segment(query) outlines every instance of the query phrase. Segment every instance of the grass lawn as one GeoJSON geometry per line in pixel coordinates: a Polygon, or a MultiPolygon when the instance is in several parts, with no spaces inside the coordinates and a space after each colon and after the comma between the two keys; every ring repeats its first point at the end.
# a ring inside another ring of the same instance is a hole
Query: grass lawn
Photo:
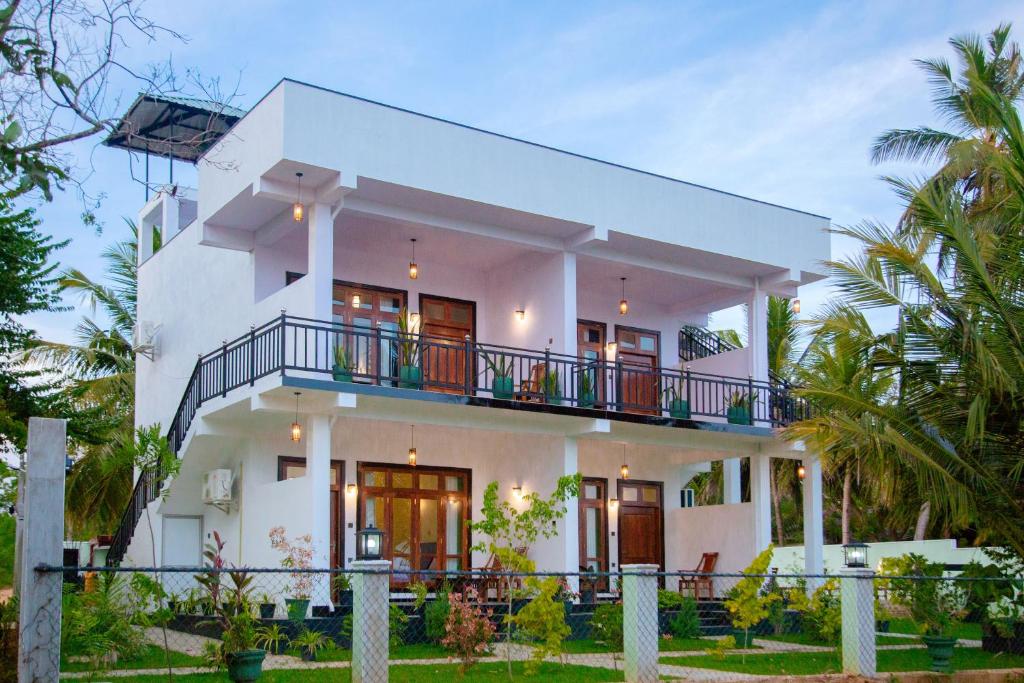
{"type": "MultiPolygon", "coordinates": [[[[771,641],[813,646],[820,647],[836,647],[839,643],[830,643],[819,640],[809,635],[801,633],[775,635],[757,636],[757,638],[771,641]]],[[[876,637],[876,645],[907,645],[920,644],[921,641],[917,638],[911,638],[896,636],[888,636],[882,635],[876,637]]]]}
{"type": "MultiPolygon", "coordinates": [[[[621,671],[581,666],[563,666],[544,662],[535,678],[546,683],[574,683],[623,681],[623,675],[621,671]]],[[[280,670],[264,672],[260,679],[261,683],[331,683],[351,681],[349,668],[340,669],[280,670]]],[[[454,665],[399,665],[390,667],[390,680],[399,683],[422,683],[423,676],[436,676],[452,679],[459,678],[458,667],[454,665]]],[[[471,683],[478,681],[508,681],[505,663],[486,663],[476,665],[459,680],[471,683]]],[[[223,672],[215,673],[175,676],[175,683],[223,683],[226,677],[223,672]]],[[[147,675],[145,676],[117,677],[118,683],[163,683],[167,676],[147,675]]],[[[515,676],[524,676],[522,663],[517,662],[512,665],[515,676]]]]}
{"type": "MultiPolygon", "coordinates": [[[[676,657],[661,657],[661,663],[743,673],[781,675],[809,675],[838,672],[841,668],[838,653],[816,652],[812,653],[790,653],[750,654],[744,658],[739,655],[729,655],[723,658],[711,656],[676,657]]],[[[956,648],[952,662],[955,670],[1024,667],[1024,656],[986,653],[977,648],[956,648]]],[[[926,650],[877,651],[878,670],[884,672],[921,671],[929,669],[929,658],[926,650]]]]}
{"type": "MultiPolygon", "coordinates": [[[[153,645],[149,645],[141,656],[130,659],[120,659],[113,669],[157,669],[167,666],[163,648],[153,645]]],[[[177,652],[170,652],[171,666],[179,667],[203,666],[205,662],[201,658],[177,652]]],[[[90,671],[94,667],[88,662],[69,662],[62,659],[60,670],[68,672],[90,671]]]]}
{"type": "MultiPolygon", "coordinates": [[[[715,647],[716,640],[710,638],[696,639],[668,638],[659,638],[659,651],[663,652],[684,651],[701,651],[715,647]]],[[[563,652],[567,654],[580,654],[618,652],[622,652],[621,648],[614,648],[590,639],[563,641],[563,652]]]]}
{"type": "MultiPolygon", "coordinates": [[[[964,622],[954,625],[951,635],[955,635],[958,638],[979,640],[982,638],[981,625],[977,623],[968,623],[964,622]]],[[[890,622],[890,632],[897,633],[901,633],[918,634],[919,632],[912,620],[903,618],[898,619],[892,619],[890,622]]]]}

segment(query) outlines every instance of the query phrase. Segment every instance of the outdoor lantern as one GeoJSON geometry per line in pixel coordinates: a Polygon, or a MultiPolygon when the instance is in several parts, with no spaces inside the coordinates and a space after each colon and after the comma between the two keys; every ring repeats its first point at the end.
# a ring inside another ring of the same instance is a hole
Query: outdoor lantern
{"type": "Polygon", "coordinates": [[[626,277],[621,277],[620,279],[622,283],[622,297],[619,303],[619,315],[625,316],[628,312],[628,302],[626,298],[624,289],[625,285],[626,277]]]}
{"type": "Polygon", "coordinates": [[[797,475],[800,481],[805,480],[806,472],[806,467],[802,464],[797,467],[797,475]]]}
{"type": "Polygon", "coordinates": [[[410,425],[411,433],[411,440],[410,447],[408,451],[408,465],[415,467],[417,463],[417,450],[414,443],[414,425],[410,425]]]}
{"type": "Polygon", "coordinates": [[[799,299],[793,299],[791,302],[791,309],[794,314],[799,314],[801,309],[801,304],[799,299]]]}
{"type": "Polygon", "coordinates": [[[354,483],[349,483],[346,487],[346,493],[350,496],[354,496],[357,492],[357,485],[354,483]]]}
{"type": "Polygon", "coordinates": [[[409,264],[409,278],[415,281],[418,277],[418,266],[416,262],[415,253],[415,248],[416,238],[411,238],[410,240],[412,244],[412,259],[409,264]]]}
{"type": "Polygon", "coordinates": [[[291,426],[291,440],[298,443],[301,439],[301,426],[298,420],[298,407],[300,392],[294,392],[296,399],[296,408],[295,419],[291,426]]]}
{"type": "Polygon", "coordinates": [[[629,467],[627,463],[623,463],[620,469],[621,474],[621,478],[625,480],[629,478],[629,467]]]}
{"type": "Polygon", "coordinates": [[[359,532],[357,546],[359,558],[365,560],[379,560],[382,556],[382,549],[384,532],[372,524],[359,532]]]}
{"type": "Polygon", "coordinates": [[[867,567],[867,544],[860,542],[854,542],[843,545],[844,562],[844,566],[848,568],[863,568],[867,567]]]}
{"type": "Polygon", "coordinates": [[[522,307],[517,307],[514,312],[516,319],[521,322],[525,320],[525,309],[522,307]]]}
{"type": "Polygon", "coordinates": [[[301,201],[301,179],[304,173],[300,172],[296,172],[296,176],[298,180],[298,188],[297,199],[293,206],[293,220],[300,223],[304,217],[304,207],[301,201]]]}
{"type": "Polygon", "coordinates": [[[522,487],[519,485],[515,485],[512,489],[513,496],[518,500],[522,500],[522,487]]]}
{"type": "Polygon", "coordinates": [[[617,498],[610,498],[608,502],[610,508],[614,509],[618,506],[618,502],[619,502],[617,498]]]}

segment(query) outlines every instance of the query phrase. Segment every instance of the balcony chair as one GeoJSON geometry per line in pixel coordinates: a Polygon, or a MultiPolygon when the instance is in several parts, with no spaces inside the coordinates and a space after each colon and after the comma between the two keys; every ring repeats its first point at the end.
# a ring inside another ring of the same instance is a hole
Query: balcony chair
{"type": "MultiPolygon", "coordinates": [[[[487,602],[490,598],[490,590],[494,590],[495,602],[505,602],[508,596],[505,592],[507,588],[506,577],[500,576],[483,576],[477,582],[477,591],[480,599],[487,602]]],[[[492,552],[485,566],[472,570],[475,572],[500,574],[505,571],[500,558],[492,552]]],[[[512,577],[511,586],[513,590],[522,590],[522,577],[512,577]]],[[[527,547],[520,547],[515,549],[516,554],[525,557],[528,551],[527,547]]]]}
{"type": "Polygon", "coordinates": [[[527,402],[543,402],[543,385],[546,367],[544,363],[538,363],[531,366],[529,379],[521,382],[520,389],[515,395],[515,400],[527,402]]]}
{"type": "MultiPolygon", "coordinates": [[[[679,592],[683,594],[689,593],[697,600],[705,599],[714,600],[714,593],[713,578],[709,576],[684,576],[680,578],[679,592]],[[701,597],[706,594],[706,598],[701,597]]],[[[694,574],[710,574],[714,571],[719,555],[716,551],[712,553],[703,553],[700,562],[694,570],[694,574]]]]}

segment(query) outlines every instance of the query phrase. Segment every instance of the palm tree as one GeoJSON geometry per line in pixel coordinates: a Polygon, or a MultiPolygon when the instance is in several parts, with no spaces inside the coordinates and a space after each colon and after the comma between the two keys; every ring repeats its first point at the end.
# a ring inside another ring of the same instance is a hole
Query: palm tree
{"type": "MultiPolygon", "coordinates": [[[[67,514],[69,523],[80,532],[108,533],[116,526],[132,491],[134,468],[131,445],[135,442],[134,408],[135,354],[144,349],[134,348],[132,340],[136,317],[137,287],[137,229],[133,222],[126,219],[131,235],[129,239],[113,244],[102,253],[107,284],[95,281],[78,269],[71,269],[61,275],[59,282],[62,292],[79,296],[92,312],[101,310],[110,325],[103,326],[90,315],[85,315],[75,328],[75,342],[68,344],[46,341],[35,342],[26,355],[42,365],[56,369],[70,379],[69,395],[79,404],[99,408],[112,419],[114,426],[106,440],[98,445],[82,447],[67,482],[67,514]]],[[[159,245],[159,232],[154,230],[155,245],[159,245]]]]}

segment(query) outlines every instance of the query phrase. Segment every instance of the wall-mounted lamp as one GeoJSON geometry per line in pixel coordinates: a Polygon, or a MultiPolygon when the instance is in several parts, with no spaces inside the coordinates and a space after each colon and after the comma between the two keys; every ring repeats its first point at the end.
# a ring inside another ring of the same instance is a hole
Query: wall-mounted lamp
{"type": "Polygon", "coordinates": [[[302,222],[304,215],[304,207],[301,201],[301,180],[303,176],[303,172],[296,172],[295,174],[298,180],[297,200],[293,205],[293,220],[296,222],[302,222]]]}
{"type": "Polygon", "coordinates": [[[512,488],[512,494],[516,500],[522,500],[523,495],[523,491],[521,485],[517,485],[512,488]]]}
{"type": "Polygon", "coordinates": [[[357,492],[358,488],[355,483],[349,483],[346,487],[346,494],[350,496],[354,496],[357,492]]]}
{"type": "Polygon", "coordinates": [[[608,502],[609,508],[613,509],[617,508],[619,502],[617,498],[610,498],[608,502]]]}
{"type": "Polygon", "coordinates": [[[525,308],[521,306],[515,309],[514,314],[517,320],[521,322],[525,320],[525,308]]]}
{"type": "Polygon", "coordinates": [[[360,294],[356,293],[352,295],[352,306],[357,308],[361,306],[361,298],[360,294]]]}
{"type": "Polygon", "coordinates": [[[626,277],[622,277],[620,278],[622,285],[622,297],[619,303],[619,315],[625,316],[628,312],[629,304],[628,306],[628,301],[625,296],[625,291],[624,289],[625,285],[626,277]]]}
{"type": "Polygon", "coordinates": [[[618,343],[613,341],[606,344],[606,355],[608,360],[614,360],[617,351],[618,343]]]}
{"type": "Polygon", "coordinates": [[[799,314],[801,310],[801,304],[800,299],[796,298],[791,300],[791,309],[794,314],[799,314]]]}
{"type": "Polygon", "coordinates": [[[298,420],[299,397],[301,393],[296,391],[294,394],[296,398],[296,407],[295,418],[291,426],[291,439],[293,442],[297,442],[301,441],[301,426],[298,420]]]}
{"type": "Polygon", "coordinates": [[[420,323],[421,318],[420,313],[416,312],[410,312],[409,317],[410,331],[418,331],[420,323]]]}
{"type": "Polygon", "coordinates": [[[806,470],[805,466],[801,464],[797,468],[797,475],[799,480],[804,480],[806,475],[806,470]]]}
{"type": "Polygon", "coordinates": [[[418,277],[418,266],[416,262],[415,251],[416,238],[411,238],[410,241],[412,245],[412,256],[411,260],[409,264],[409,278],[415,281],[418,277]]]}

